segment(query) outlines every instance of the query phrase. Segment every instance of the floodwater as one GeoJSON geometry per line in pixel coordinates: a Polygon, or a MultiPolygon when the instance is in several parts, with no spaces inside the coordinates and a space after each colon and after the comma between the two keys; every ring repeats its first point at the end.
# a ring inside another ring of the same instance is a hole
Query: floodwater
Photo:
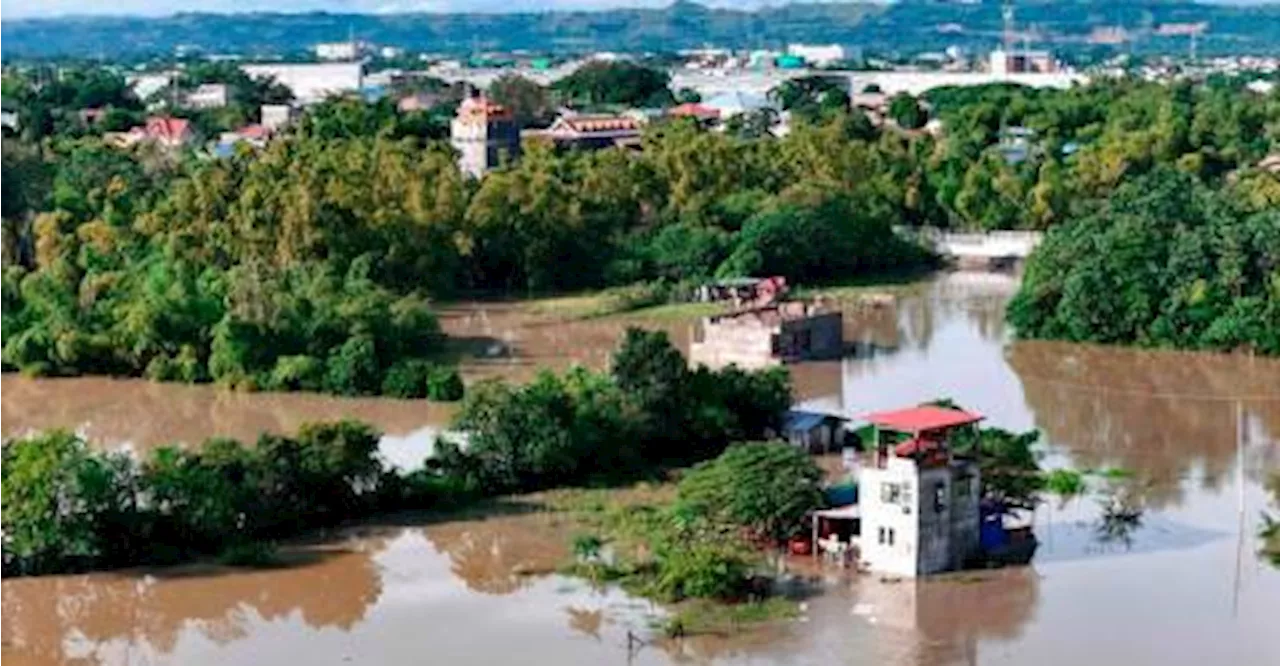
{"type": "MultiPolygon", "coordinates": [[[[1123,350],[1050,343],[1009,343],[1001,311],[1017,284],[1005,275],[955,273],[910,288],[897,306],[846,316],[846,338],[857,342],[857,354],[842,361],[795,366],[797,393],[813,408],[857,414],[946,396],[988,416],[989,424],[1012,429],[1041,428],[1046,465],[1133,469],[1133,477],[1092,483],[1097,491],[1124,490],[1145,508],[1139,528],[1103,539],[1096,496],[1047,504],[1035,515],[1042,546],[1031,566],[900,583],[828,569],[799,621],[739,635],[664,641],[650,635],[653,605],[550,573],[565,556],[570,531],[555,515],[536,511],[433,524],[374,526],[289,552],[298,560],[277,570],[247,571],[196,567],[3,581],[3,659],[10,664],[238,664],[599,663],[974,664],[1280,664],[1280,571],[1257,556],[1261,512],[1280,513],[1280,498],[1263,485],[1280,468],[1280,362],[1246,357],[1123,350]]],[[[385,431],[383,454],[394,464],[414,465],[449,418],[449,408],[414,401],[352,400],[300,395],[225,394],[209,388],[104,380],[31,380],[5,376],[2,420],[5,436],[51,426],[77,429],[99,445],[144,449],[168,442],[194,442],[215,434],[251,438],[262,430],[291,430],[304,421],[348,416],[368,420],[385,431]]],[[[603,365],[627,321],[612,319],[566,324],[506,306],[478,306],[445,313],[448,332],[502,348],[496,358],[467,365],[466,375],[526,378],[542,366],[603,365]]],[[[658,321],[682,347],[687,344],[689,322],[658,321]]]]}

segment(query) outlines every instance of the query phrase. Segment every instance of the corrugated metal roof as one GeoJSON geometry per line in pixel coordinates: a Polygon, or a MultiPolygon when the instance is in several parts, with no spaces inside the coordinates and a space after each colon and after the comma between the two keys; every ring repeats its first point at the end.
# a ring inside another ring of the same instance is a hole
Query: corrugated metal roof
{"type": "Polygon", "coordinates": [[[974,423],[984,419],[982,415],[961,410],[926,405],[918,407],[869,414],[865,416],[865,420],[878,426],[902,432],[912,433],[954,427],[974,423]]]}
{"type": "Polygon", "coordinates": [[[827,419],[836,417],[830,415],[819,413],[792,410],[787,412],[784,417],[783,430],[784,433],[798,432],[806,432],[820,425],[827,419]]]}

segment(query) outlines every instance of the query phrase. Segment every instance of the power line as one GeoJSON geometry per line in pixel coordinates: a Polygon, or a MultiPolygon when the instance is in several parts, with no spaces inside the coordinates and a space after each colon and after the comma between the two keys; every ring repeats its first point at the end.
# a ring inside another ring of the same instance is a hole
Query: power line
{"type": "Polygon", "coordinates": [[[1022,380],[1031,380],[1075,390],[1099,393],[1115,394],[1156,399],[1171,399],[1194,400],[1225,402],[1241,401],[1248,402],[1257,402],[1280,401],[1280,393],[1247,395],[1230,395],[1191,393],[1148,392],[1135,389],[1117,389],[1106,386],[1068,382],[1034,374],[1014,373],[1022,380]]]}

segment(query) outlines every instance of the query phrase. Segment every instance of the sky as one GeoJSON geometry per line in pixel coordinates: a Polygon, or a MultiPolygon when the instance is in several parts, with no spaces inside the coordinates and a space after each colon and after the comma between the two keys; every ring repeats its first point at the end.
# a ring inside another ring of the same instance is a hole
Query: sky
{"type": "MultiPolygon", "coordinates": [[[[301,12],[322,10],[333,12],[388,13],[420,11],[431,12],[474,11],[501,12],[556,9],[602,9],[614,7],[660,7],[670,5],[673,0],[260,0],[250,3],[240,0],[7,0],[0,9],[0,19],[6,19],[68,15],[126,15],[161,16],[183,11],[194,11],[228,13],[245,11],[249,6],[255,11],[301,12]]],[[[698,0],[708,5],[744,8],[785,4],[787,0],[698,0]]],[[[1206,0],[1214,4],[1260,4],[1279,0],[1206,0]]]]}
{"type": "MultiPolygon", "coordinates": [[[[251,3],[240,0],[7,0],[3,5],[2,18],[46,17],[73,14],[162,16],[182,11],[223,12],[243,12],[249,4],[254,11],[300,12],[313,11],[372,13],[478,11],[488,12],[559,9],[602,9],[614,7],[662,7],[671,4],[672,0],[261,0],[251,3]]],[[[774,4],[785,4],[785,0],[701,0],[703,4],[726,6],[751,7],[774,4]]]]}

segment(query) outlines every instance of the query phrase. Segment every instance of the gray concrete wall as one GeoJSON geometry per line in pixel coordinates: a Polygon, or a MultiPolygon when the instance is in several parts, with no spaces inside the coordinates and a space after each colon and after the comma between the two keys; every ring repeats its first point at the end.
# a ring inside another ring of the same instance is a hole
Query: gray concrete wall
{"type": "Polygon", "coordinates": [[[806,318],[783,322],[780,330],[779,349],[787,360],[818,360],[838,358],[843,354],[843,321],[841,312],[833,312],[814,315],[806,318]]]}

